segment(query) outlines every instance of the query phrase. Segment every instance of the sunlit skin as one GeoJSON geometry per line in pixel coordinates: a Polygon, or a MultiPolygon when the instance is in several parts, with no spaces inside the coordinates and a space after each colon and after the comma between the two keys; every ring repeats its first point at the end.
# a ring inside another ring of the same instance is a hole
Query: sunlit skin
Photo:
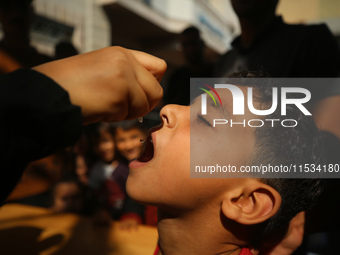
{"type": "MultiPolygon", "coordinates": [[[[143,167],[136,169],[132,168],[128,180],[128,189],[132,191],[137,190],[142,202],[151,203],[161,207],[170,205],[176,207],[177,212],[180,207],[184,210],[193,208],[198,203],[202,206],[202,197],[208,198],[210,187],[225,189],[225,182],[230,182],[230,179],[190,179],[190,130],[192,133],[192,137],[200,138],[193,142],[191,149],[195,151],[191,154],[197,156],[197,161],[205,165],[220,163],[220,165],[227,164],[238,166],[246,163],[252,153],[254,144],[254,129],[248,127],[244,128],[229,128],[222,126],[214,128],[207,126],[203,119],[196,116],[190,121],[190,107],[174,105],[170,105],[163,108],[160,113],[163,121],[163,127],[152,134],[154,149],[154,158],[143,167]],[[149,183],[149,189],[145,187],[145,183],[149,183]],[[202,191],[203,195],[198,191],[202,191]]],[[[208,104],[208,110],[209,114],[203,117],[205,120],[211,123],[213,118],[226,118],[215,109],[208,104]]],[[[232,105],[231,95],[221,93],[222,101],[224,105],[227,109],[231,109],[232,105]]],[[[192,115],[200,115],[200,100],[196,100],[191,107],[192,115]],[[193,114],[194,110],[197,114],[193,114]]],[[[246,117],[250,119],[255,117],[249,112],[244,116],[232,116],[235,121],[242,119],[246,117]]]]}
{"type": "MultiPolygon", "coordinates": [[[[213,118],[231,118],[232,108],[232,101],[231,94],[220,91],[224,109],[220,110],[208,103],[208,115],[202,116],[200,100],[196,100],[190,107],[174,105],[168,105],[161,110],[163,125],[151,134],[154,150],[153,158],[147,162],[133,161],[130,165],[130,172],[127,183],[127,191],[132,198],[140,202],[158,207],[159,219],[158,227],[160,239],[161,254],[221,254],[226,251],[230,254],[238,254],[244,242],[236,237],[226,226],[221,214],[242,224],[247,225],[261,222],[275,214],[279,207],[281,202],[279,194],[271,188],[255,179],[207,178],[190,178],[190,133],[192,138],[191,145],[191,160],[196,160],[197,164],[208,165],[214,164],[239,166],[247,164],[253,158],[255,145],[254,128],[239,126],[231,128],[224,125],[215,128],[211,127],[213,118]],[[275,204],[260,193],[254,197],[248,196],[254,189],[268,189],[275,194],[275,204]],[[258,211],[257,198],[260,198],[261,212],[258,211]]],[[[246,111],[244,116],[232,116],[234,121],[238,121],[256,118],[252,113],[246,111]]],[[[241,88],[245,94],[246,96],[246,88],[241,88]]]]}
{"type": "Polygon", "coordinates": [[[121,129],[123,128],[117,127],[115,138],[117,149],[123,157],[124,157],[129,161],[138,157],[139,157],[142,151],[143,147],[143,143],[141,143],[141,140],[145,140],[145,135],[142,130],[141,130],[137,128],[132,128],[127,130],[121,129]]]}

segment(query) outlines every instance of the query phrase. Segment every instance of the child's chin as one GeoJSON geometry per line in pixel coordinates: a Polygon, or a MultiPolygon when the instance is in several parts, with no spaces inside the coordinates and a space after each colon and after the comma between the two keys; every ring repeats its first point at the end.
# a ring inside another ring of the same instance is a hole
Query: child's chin
{"type": "Polygon", "coordinates": [[[104,163],[109,164],[111,164],[113,161],[113,159],[109,158],[105,158],[107,159],[102,159],[104,163]]]}
{"type": "Polygon", "coordinates": [[[145,187],[140,187],[140,183],[136,184],[129,176],[127,180],[126,187],[126,189],[128,196],[138,203],[145,205],[150,205],[155,206],[155,204],[153,200],[153,197],[147,195],[144,191],[145,191],[145,187]]]}

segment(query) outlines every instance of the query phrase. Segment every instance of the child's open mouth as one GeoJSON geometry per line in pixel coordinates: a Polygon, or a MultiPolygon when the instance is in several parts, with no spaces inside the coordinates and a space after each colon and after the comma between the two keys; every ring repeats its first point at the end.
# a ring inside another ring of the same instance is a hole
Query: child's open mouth
{"type": "Polygon", "coordinates": [[[149,134],[144,142],[144,148],[143,152],[140,157],[135,160],[131,161],[129,165],[130,168],[137,168],[142,167],[146,165],[153,159],[155,155],[156,135],[156,131],[160,129],[163,126],[161,125],[151,128],[149,134]]]}
{"type": "Polygon", "coordinates": [[[147,137],[147,138],[145,142],[144,143],[144,150],[142,154],[138,159],[138,161],[143,162],[147,162],[151,160],[153,158],[154,154],[154,148],[152,139],[151,134],[147,137]]]}

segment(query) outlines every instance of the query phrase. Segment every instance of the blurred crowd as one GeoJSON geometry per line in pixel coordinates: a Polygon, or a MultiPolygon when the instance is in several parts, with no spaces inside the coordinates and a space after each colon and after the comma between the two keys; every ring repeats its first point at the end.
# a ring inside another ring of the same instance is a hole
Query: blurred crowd
{"type": "Polygon", "coordinates": [[[90,125],[85,128],[80,140],[74,147],[68,148],[46,158],[31,163],[25,173],[23,180],[29,183],[31,179],[42,179],[49,184],[50,188],[47,192],[43,192],[26,197],[12,200],[14,202],[49,208],[56,213],[75,213],[85,216],[93,217],[94,223],[99,224],[109,224],[113,220],[121,220],[121,228],[135,228],[140,224],[157,226],[157,210],[150,206],[144,206],[135,202],[128,197],[126,190],[126,183],[129,172],[128,163],[142,154],[148,128],[137,120],[119,122],[114,124],[102,122],[90,125]]]}
{"type": "MultiPolygon", "coordinates": [[[[109,224],[113,220],[123,220],[122,227],[133,228],[142,223],[155,226],[157,222],[156,208],[144,207],[128,198],[125,186],[129,171],[128,166],[129,161],[140,156],[143,148],[141,140],[146,139],[147,127],[136,120],[113,124],[105,123],[99,123],[87,126],[80,140],[74,147],[63,150],[46,158],[31,163],[27,168],[20,184],[7,201],[49,208],[56,213],[77,213],[81,215],[93,217],[95,223],[102,224],[109,224]]],[[[55,47],[55,56],[51,57],[40,53],[31,45],[30,34],[30,26],[33,16],[32,0],[18,0],[12,1],[0,0],[0,20],[4,35],[0,42],[0,75],[21,68],[28,68],[54,60],[65,58],[78,54],[78,51],[70,41],[61,41],[55,47]]]]}

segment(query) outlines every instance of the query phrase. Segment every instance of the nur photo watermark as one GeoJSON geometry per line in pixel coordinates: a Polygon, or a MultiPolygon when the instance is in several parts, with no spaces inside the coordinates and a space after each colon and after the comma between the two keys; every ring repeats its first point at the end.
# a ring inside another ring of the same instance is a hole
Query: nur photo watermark
{"type": "Polygon", "coordinates": [[[339,79],[259,78],[192,78],[190,85],[191,100],[190,111],[190,155],[191,177],[206,178],[340,178],[340,165],[328,162],[324,150],[325,145],[321,135],[313,120],[312,109],[315,102],[324,95],[315,92],[318,86],[331,88],[340,84],[339,79]]]}

